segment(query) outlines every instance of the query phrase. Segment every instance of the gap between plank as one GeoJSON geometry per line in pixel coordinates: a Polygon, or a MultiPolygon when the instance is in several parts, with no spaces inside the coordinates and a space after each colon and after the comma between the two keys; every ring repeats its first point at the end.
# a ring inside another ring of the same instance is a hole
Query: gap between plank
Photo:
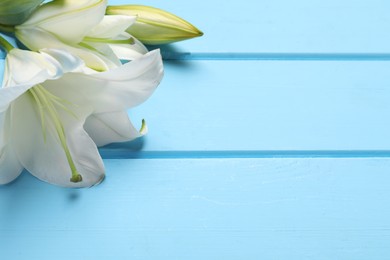
{"type": "Polygon", "coordinates": [[[179,52],[171,52],[162,50],[162,55],[164,60],[276,60],[311,61],[390,61],[390,53],[320,53],[201,53],[179,52]]]}
{"type": "MultiPolygon", "coordinates": [[[[285,61],[283,60],[292,61],[390,61],[390,53],[320,53],[205,53],[175,52],[164,51],[162,48],[161,53],[164,60],[276,60],[285,61]]],[[[5,60],[5,53],[0,50],[0,58],[5,60]]]]}
{"type": "Polygon", "coordinates": [[[233,150],[229,151],[139,151],[120,149],[111,150],[102,148],[100,151],[101,156],[105,159],[202,159],[244,158],[390,158],[390,150],[355,150],[351,151],[345,150],[336,150],[338,151],[326,150],[319,151],[313,150],[296,151],[276,150],[246,151],[233,150]]]}

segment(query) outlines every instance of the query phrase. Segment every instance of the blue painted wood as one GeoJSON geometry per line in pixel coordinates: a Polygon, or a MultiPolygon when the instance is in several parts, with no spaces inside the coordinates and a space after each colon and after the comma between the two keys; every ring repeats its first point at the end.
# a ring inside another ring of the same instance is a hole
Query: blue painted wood
{"type": "MultiPolygon", "coordinates": [[[[277,0],[249,0],[241,1],[215,0],[205,3],[197,1],[173,1],[145,0],[141,4],[156,6],[170,11],[192,22],[206,33],[203,38],[187,41],[173,45],[177,48],[176,52],[200,54],[231,53],[358,53],[390,53],[390,37],[388,33],[390,29],[390,18],[388,14],[390,2],[385,0],[330,0],[326,1],[316,0],[299,0],[295,1],[277,0]]],[[[127,1],[119,0],[110,0],[110,4],[122,4],[127,1]]]]}
{"type": "Polygon", "coordinates": [[[390,63],[383,61],[245,61],[211,61],[171,61],[165,63],[166,73],[162,83],[152,98],[142,105],[130,111],[130,115],[134,122],[139,125],[143,117],[148,122],[150,131],[142,142],[116,145],[101,149],[108,153],[116,149],[122,149],[124,154],[132,157],[131,150],[142,148],[143,152],[152,151],[267,151],[283,150],[287,151],[320,150],[390,150],[390,125],[387,119],[390,112],[390,79],[389,75],[390,63]]]}
{"type": "Polygon", "coordinates": [[[91,189],[73,190],[54,187],[35,180],[29,175],[25,174],[13,184],[0,187],[0,246],[2,259],[216,259],[384,259],[390,252],[388,245],[390,237],[390,212],[385,205],[389,205],[388,186],[390,163],[388,159],[304,159],[246,159],[106,160],[107,178],[102,184],[91,189]]]}
{"type": "MultiPolygon", "coordinates": [[[[205,32],[205,37],[164,47],[166,76],[153,98],[128,113],[137,125],[143,117],[147,120],[150,131],[146,137],[127,144],[113,145],[100,149],[104,158],[122,158],[117,160],[105,159],[108,178],[100,185],[91,189],[75,190],[58,188],[39,181],[25,173],[15,183],[0,187],[0,259],[336,259],[389,259],[390,221],[388,181],[390,165],[389,83],[390,45],[388,11],[390,3],[384,0],[309,1],[255,0],[237,1],[219,0],[203,3],[196,1],[168,1],[144,0],[141,4],[148,4],[171,11],[192,22],[205,32]]],[[[125,0],[110,0],[110,4],[124,4],[125,0]]]]}

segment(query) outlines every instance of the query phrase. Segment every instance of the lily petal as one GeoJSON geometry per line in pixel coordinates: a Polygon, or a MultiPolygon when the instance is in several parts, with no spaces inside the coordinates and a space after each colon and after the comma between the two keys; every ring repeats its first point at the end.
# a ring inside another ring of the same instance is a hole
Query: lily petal
{"type": "Polygon", "coordinates": [[[71,172],[65,153],[60,144],[53,125],[47,122],[45,127],[46,131],[42,134],[41,120],[32,96],[26,93],[13,102],[11,106],[11,116],[13,120],[11,127],[15,150],[19,160],[24,167],[32,174],[40,179],[56,185],[67,187],[88,187],[101,182],[104,177],[104,168],[102,160],[93,141],[83,129],[83,124],[86,117],[91,113],[91,108],[87,106],[79,107],[72,107],[76,114],[77,118],[65,111],[59,111],[62,123],[65,130],[67,143],[71,155],[74,161],[76,168],[83,178],[81,182],[70,182],[71,172]],[[24,114],[23,118],[18,115],[24,114]]]}
{"type": "MultiPolygon", "coordinates": [[[[103,19],[107,3],[107,0],[56,0],[45,4],[36,10],[26,22],[19,26],[17,26],[17,30],[24,28],[26,29],[39,27],[57,36],[58,38],[68,42],[79,43],[88,34],[91,29],[103,19]]],[[[32,33],[30,37],[36,37],[32,33]]]]}
{"type": "Polygon", "coordinates": [[[122,35],[114,39],[119,41],[123,40],[127,40],[129,43],[124,44],[120,43],[115,43],[109,44],[105,43],[91,42],[86,41],[82,44],[87,44],[99,53],[102,54],[110,60],[134,60],[141,57],[148,52],[147,48],[139,41],[127,33],[123,33],[122,35]]]}
{"type": "Polygon", "coordinates": [[[132,38],[134,42],[131,44],[111,44],[109,45],[117,57],[123,60],[134,60],[141,57],[148,52],[147,48],[138,40],[137,39],[132,37],[130,34],[124,33],[127,37],[131,37],[132,38]]]}
{"type": "Polygon", "coordinates": [[[120,111],[136,106],[145,101],[154,91],[160,82],[163,76],[163,66],[159,50],[155,50],[147,54],[140,58],[105,72],[89,74],[89,75],[78,73],[72,73],[64,75],[61,79],[61,83],[67,89],[66,93],[59,94],[57,93],[61,87],[56,88],[58,82],[47,81],[45,84],[51,92],[58,96],[64,95],[64,98],[76,104],[82,104],[86,102],[92,105],[94,109],[93,113],[102,113],[120,111]],[[73,93],[79,93],[75,96],[73,93]]]}
{"type": "MultiPolygon", "coordinates": [[[[147,48],[138,40],[133,37],[129,34],[124,31],[135,22],[136,16],[111,15],[109,16],[105,16],[101,23],[92,30],[92,31],[86,36],[90,38],[107,39],[107,42],[114,42],[119,40],[123,41],[129,39],[129,43],[125,44],[116,43],[108,44],[117,57],[124,60],[132,60],[140,57],[148,52],[147,48]]],[[[102,44],[94,43],[96,44],[89,43],[100,51],[99,46],[107,46],[106,42],[102,44]]]]}
{"type": "Polygon", "coordinates": [[[76,71],[84,64],[81,60],[67,52],[60,50],[42,50],[40,53],[14,48],[8,54],[6,58],[6,64],[3,82],[3,87],[13,86],[27,83],[33,85],[40,83],[48,79],[55,79],[60,77],[65,73],[72,71],[76,71]],[[20,68],[24,68],[21,72],[20,68]]]}
{"type": "Polygon", "coordinates": [[[142,134],[133,126],[128,117],[127,112],[123,111],[113,112],[106,113],[94,114],[88,117],[85,123],[84,127],[87,132],[95,142],[97,146],[103,146],[110,143],[119,142],[129,141],[142,136],[142,134]]]}
{"type": "Polygon", "coordinates": [[[1,88],[0,91],[0,113],[2,113],[8,109],[11,103],[24,93],[29,89],[33,87],[34,86],[29,84],[27,85],[21,85],[13,87],[5,88],[1,88]]]}
{"type": "MultiPolygon", "coordinates": [[[[112,68],[118,67],[122,65],[122,64],[119,58],[113,51],[108,44],[104,44],[94,43],[84,42],[83,45],[94,50],[94,53],[98,54],[97,57],[99,57],[105,66],[105,68],[102,67],[101,64],[93,63],[89,63],[88,66],[96,71],[106,71],[112,68]]],[[[79,56],[84,58],[85,59],[92,55],[93,55],[90,51],[83,49],[79,49],[72,52],[77,53],[78,53],[79,56]]],[[[89,61],[87,60],[86,60],[86,64],[89,61]]]]}
{"type": "Polygon", "coordinates": [[[135,16],[113,15],[109,15],[111,16],[104,16],[104,17],[101,22],[88,33],[87,37],[98,38],[105,38],[107,39],[114,38],[122,34],[130,26],[135,22],[136,18],[135,16]]]}
{"type": "Polygon", "coordinates": [[[17,178],[23,170],[23,166],[19,162],[17,158],[15,153],[12,148],[12,143],[10,146],[8,137],[9,133],[9,123],[10,122],[6,121],[9,115],[5,112],[0,114],[0,124],[1,128],[0,139],[0,184],[5,184],[10,182],[17,178]]]}
{"type": "Polygon", "coordinates": [[[88,49],[88,46],[84,47],[79,45],[72,45],[66,44],[59,40],[51,34],[41,29],[37,28],[31,28],[27,30],[22,29],[15,32],[18,39],[22,42],[30,49],[36,51],[43,49],[41,48],[61,49],[66,50],[71,53],[77,56],[83,60],[87,66],[97,71],[104,71],[110,68],[116,67],[120,65],[120,62],[118,58],[112,59],[107,58],[103,55],[100,55],[98,51],[94,50],[88,49]]]}
{"type": "Polygon", "coordinates": [[[9,145],[2,147],[2,148],[0,152],[0,184],[6,184],[13,181],[15,179],[20,175],[23,170],[23,167],[19,162],[16,156],[16,155],[9,145]]]}

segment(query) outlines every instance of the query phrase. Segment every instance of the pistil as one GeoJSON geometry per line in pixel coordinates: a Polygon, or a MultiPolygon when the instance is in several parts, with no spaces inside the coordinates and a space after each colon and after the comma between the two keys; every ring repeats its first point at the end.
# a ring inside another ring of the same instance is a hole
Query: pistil
{"type": "Polygon", "coordinates": [[[58,113],[57,109],[55,105],[59,106],[59,107],[68,111],[65,106],[61,103],[61,99],[55,96],[48,91],[41,85],[37,85],[32,88],[29,91],[32,95],[38,107],[40,115],[43,132],[46,140],[46,124],[45,117],[46,113],[53,124],[59,139],[62,147],[65,153],[69,166],[71,170],[71,176],[70,181],[76,183],[82,181],[82,175],[78,172],[67,144],[65,132],[64,127],[58,113]]]}

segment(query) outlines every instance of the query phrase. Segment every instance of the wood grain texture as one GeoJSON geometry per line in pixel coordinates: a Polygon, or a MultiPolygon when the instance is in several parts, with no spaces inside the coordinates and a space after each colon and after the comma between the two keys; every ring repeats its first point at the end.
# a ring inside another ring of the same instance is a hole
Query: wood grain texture
{"type": "Polygon", "coordinates": [[[91,189],[75,190],[58,188],[36,181],[29,175],[25,174],[12,185],[0,187],[0,241],[2,258],[7,259],[18,256],[22,259],[108,259],[253,259],[374,259],[381,259],[390,252],[387,242],[390,236],[389,212],[383,205],[389,204],[388,185],[390,163],[388,159],[369,159],[216,159],[150,160],[106,160],[108,178],[104,183],[91,189]]]}

